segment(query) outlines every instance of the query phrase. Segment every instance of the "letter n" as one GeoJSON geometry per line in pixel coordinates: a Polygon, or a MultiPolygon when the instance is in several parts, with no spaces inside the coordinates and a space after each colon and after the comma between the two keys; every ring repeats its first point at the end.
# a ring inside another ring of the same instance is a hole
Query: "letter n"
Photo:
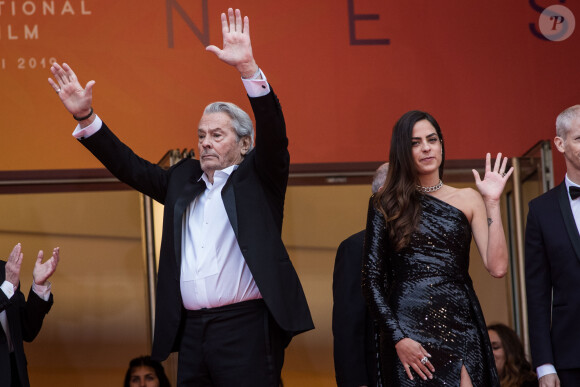
{"type": "Polygon", "coordinates": [[[186,13],[177,0],[166,0],[167,21],[167,25],[168,47],[173,49],[174,45],[173,11],[175,11],[184,21],[189,28],[195,35],[200,42],[205,46],[209,45],[209,30],[208,7],[208,0],[201,0],[202,5],[202,9],[203,31],[200,30],[186,13]]]}

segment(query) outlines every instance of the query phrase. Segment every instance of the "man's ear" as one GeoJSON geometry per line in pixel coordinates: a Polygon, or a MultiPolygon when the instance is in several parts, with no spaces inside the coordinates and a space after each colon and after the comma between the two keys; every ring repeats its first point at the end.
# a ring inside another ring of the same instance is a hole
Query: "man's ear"
{"type": "Polygon", "coordinates": [[[556,147],[560,153],[564,153],[564,144],[565,140],[558,136],[557,135],[554,139],[554,143],[556,147]]]}
{"type": "Polygon", "coordinates": [[[249,136],[246,136],[240,139],[241,143],[242,141],[241,151],[241,155],[244,156],[248,153],[249,150],[251,145],[250,141],[251,141],[249,136]]]}

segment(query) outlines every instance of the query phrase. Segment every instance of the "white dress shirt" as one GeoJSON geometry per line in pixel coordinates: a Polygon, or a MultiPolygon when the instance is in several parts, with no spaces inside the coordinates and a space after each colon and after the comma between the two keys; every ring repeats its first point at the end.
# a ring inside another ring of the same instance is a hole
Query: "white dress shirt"
{"type": "MultiPolygon", "coordinates": [[[[201,177],[206,184],[206,190],[190,204],[184,214],[182,232],[182,252],[180,285],[184,308],[192,310],[221,306],[243,301],[262,298],[243,256],[228,218],[221,196],[221,191],[231,173],[237,169],[237,165],[214,172],[214,184],[210,183],[205,173],[201,177]]],[[[244,86],[249,97],[259,97],[267,95],[271,91],[264,73],[260,70],[261,79],[242,79],[244,86]]],[[[73,133],[74,138],[88,138],[102,128],[102,120],[95,114],[95,121],[83,129],[78,124],[73,133]]]]}
{"type": "Polygon", "coordinates": [[[214,184],[210,183],[205,173],[201,177],[206,185],[205,191],[195,199],[185,212],[184,219],[182,246],[182,260],[180,282],[181,291],[184,307],[191,310],[216,307],[249,300],[262,298],[244,258],[226,212],[221,195],[221,192],[231,173],[237,169],[238,165],[234,165],[214,172],[214,184]]]}
{"type": "MultiPolygon", "coordinates": [[[[7,318],[6,312],[5,310],[0,312],[0,324],[6,335],[9,352],[13,352],[14,348],[13,347],[9,326],[7,318]]],[[[51,284],[47,281],[45,286],[38,285],[33,282],[32,289],[37,295],[45,301],[48,301],[50,296],[51,284]]],[[[5,280],[0,286],[0,288],[4,293],[8,299],[12,298],[15,292],[13,284],[10,282],[5,280]]]]}

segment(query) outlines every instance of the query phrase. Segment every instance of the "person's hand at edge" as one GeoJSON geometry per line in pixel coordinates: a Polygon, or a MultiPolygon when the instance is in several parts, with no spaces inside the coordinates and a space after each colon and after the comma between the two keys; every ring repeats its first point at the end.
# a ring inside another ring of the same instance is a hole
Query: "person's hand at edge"
{"type": "Polygon", "coordinates": [[[58,264],[59,260],[59,246],[53,249],[52,257],[42,264],[42,261],[44,256],[42,250],[39,251],[38,255],[33,272],[33,280],[36,285],[44,286],[46,282],[54,273],[58,264]]]}

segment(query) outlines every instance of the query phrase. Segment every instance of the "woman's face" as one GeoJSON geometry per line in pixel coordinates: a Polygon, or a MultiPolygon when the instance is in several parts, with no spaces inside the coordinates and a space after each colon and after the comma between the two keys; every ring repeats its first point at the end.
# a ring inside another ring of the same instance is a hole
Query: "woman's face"
{"type": "Polygon", "coordinates": [[[159,387],[159,380],[153,368],[146,366],[138,366],[133,369],[130,376],[130,387],[159,387]]]}
{"type": "Polygon", "coordinates": [[[413,128],[411,145],[413,158],[418,175],[424,175],[433,173],[435,170],[437,173],[442,160],[442,144],[433,125],[428,120],[424,119],[417,122],[413,128]]]}
{"type": "Polygon", "coordinates": [[[506,359],[505,358],[505,352],[503,348],[503,345],[499,336],[494,330],[488,330],[489,335],[494,356],[496,367],[500,376],[502,375],[506,359]]]}

